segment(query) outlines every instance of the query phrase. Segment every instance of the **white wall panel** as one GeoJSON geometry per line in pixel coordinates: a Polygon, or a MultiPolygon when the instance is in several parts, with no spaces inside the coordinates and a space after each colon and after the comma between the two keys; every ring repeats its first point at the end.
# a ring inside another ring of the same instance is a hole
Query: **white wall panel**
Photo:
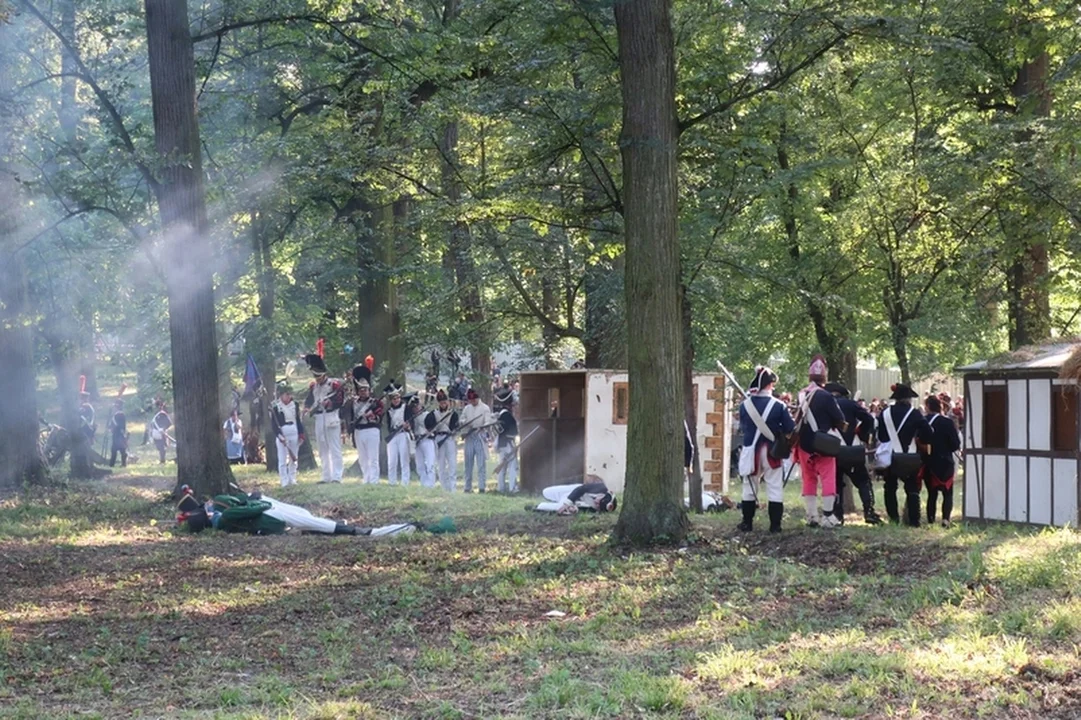
{"type": "Polygon", "coordinates": [[[1051,449],[1051,381],[1038,379],[1029,381],[1029,429],[1030,449],[1046,451],[1051,449]]]}
{"type": "Polygon", "coordinates": [[[1006,520],[1006,484],[1005,480],[1006,458],[1000,455],[989,455],[984,458],[983,473],[984,477],[984,517],[990,520],[1006,520]]]}
{"type": "Polygon", "coordinates": [[[1009,499],[1008,518],[1012,522],[1028,523],[1028,517],[1027,492],[1028,494],[1027,477],[1028,471],[1026,457],[1011,457],[1007,459],[1009,463],[1008,492],[1009,499]]]}
{"type": "Polygon", "coordinates": [[[970,453],[965,456],[964,490],[963,497],[963,514],[965,518],[980,519],[979,502],[978,504],[979,494],[977,483],[979,457],[970,453]]]}
{"type": "Polygon", "coordinates": [[[1051,524],[1051,467],[1052,460],[1048,458],[1030,458],[1030,490],[1031,506],[1029,512],[1029,522],[1036,524],[1051,524]]]}
{"type": "Polygon", "coordinates": [[[979,448],[983,447],[983,430],[982,426],[983,420],[983,381],[971,381],[968,387],[969,396],[965,398],[966,421],[970,428],[966,430],[966,436],[963,441],[967,447],[970,443],[970,438],[973,438],[972,447],[979,448]]]}
{"type": "Polygon", "coordinates": [[[599,475],[613,492],[622,492],[624,486],[627,442],[627,425],[612,424],[613,412],[614,384],[618,382],[627,383],[627,373],[589,373],[586,379],[586,473],[599,475]]]}
{"type": "Polygon", "coordinates": [[[1054,501],[1052,522],[1056,525],[1068,524],[1073,526],[1077,525],[1078,506],[1077,489],[1077,461],[1073,459],[1054,459],[1054,501]]]}
{"type": "Polygon", "coordinates": [[[1028,400],[1026,382],[1025,380],[1009,380],[1007,386],[1008,423],[1007,432],[1008,436],[1007,441],[1009,449],[1027,449],[1028,420],[1027,413],[1028,400]]]}

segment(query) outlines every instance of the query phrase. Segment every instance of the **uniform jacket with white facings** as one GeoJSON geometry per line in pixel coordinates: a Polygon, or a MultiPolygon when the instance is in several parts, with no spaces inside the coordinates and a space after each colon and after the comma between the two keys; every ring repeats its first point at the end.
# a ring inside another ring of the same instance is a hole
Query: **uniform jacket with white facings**
{"type": "MultiPolygon", "coordinates": [[[[820,387],[813,391],[807,404],[809,413],[814,418],[818,431],[825,432],[834,429],[840,431],[844,424],[845,418],[834,396],[820,387]]],[[[800,432],[799,446],[803,451],[811,454],[815,453],[814,442],[815,431],[811,426],[809,419],[805,417],[800,432]]]]}

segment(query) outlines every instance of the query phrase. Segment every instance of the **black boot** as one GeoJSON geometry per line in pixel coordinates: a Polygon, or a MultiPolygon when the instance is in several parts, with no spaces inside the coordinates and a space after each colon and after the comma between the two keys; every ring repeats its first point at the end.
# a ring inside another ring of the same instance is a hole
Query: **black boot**
{"type": "Polygon", "coordinates": [[[770,523],[769,531],[772,533],[777,533],[781,532],[781,524],[783,515],[784,507],[782,502],[768,502],[768,511],[770,523]]]}
{"type": "Polygon", "coordinates": [[[917,493],[906,493],[906,524],[912,527],[919,527],[921,523],[921,510],[920,495],[917,493]]]}
{"type": "Polygon", "coordinates": [[[868,482],[858,488],[862,505],[864,509],[864,518],[866,523],[872,525],[877,525],[882,523],[882,518],[874,511],[874,501],[872,488],[868,482]]]}
{"type": "Polygon", "coordinates": [[[742,501],[741,507],[743,518],[742,522],[738,525],[738,529],[744,532],[749,532],[753,530],[753,521],[757,508],[757,504],[753,501],[742,501]]]}
{"type": "Polygon", "coordinates": [[[338,535],[358,535],[357,528],[343,523],[337,523],[333,534],[338,535]]]}
{"type": "Polygon", "coordinates": [[[897,496],[898,490],[898,483],[897,479],[887,475],[885,486],[884,496],[886,511],[889,518],[890,522],[896,524],[900,522],[900,515],[897,496]]]}

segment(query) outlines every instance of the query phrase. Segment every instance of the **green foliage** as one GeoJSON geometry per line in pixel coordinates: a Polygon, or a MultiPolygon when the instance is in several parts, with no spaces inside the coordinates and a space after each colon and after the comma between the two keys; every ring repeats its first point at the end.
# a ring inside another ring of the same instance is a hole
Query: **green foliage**
{"type": "MultiPolygon", "coordinates": [[[[586,353],[601,364],[622,364],[624,351],[619,78],[611,4],[565,0],[528,6],[507,0],[462,5],[452,18],[439,3],[217,0],[193,8],[197,83],[222,335],[282,373],[287,362],[325,336],[333,370],[343,370],[374,349],[382,364],[393,346],[413,365],[433,347],[471,350],[517,343],[537,362],[586,353]],[[451,234],[465,230],[476,280],[463,281],[451,234]],[[484,317],[471,316],[463,298],[471,282],[477,289],[484,317]],[[458,131],[453,157],[445,152],[449,129],[458,131]]],[[[718,356],[739,370],[771,359],[800,358],[819,348],[898,363],[916,376],[997,350],[1005,344],[1011,271],[1033,241],[1047,245],[1052,273],[1033,282],[1050,291],[1053,332],[1067,335],[1080,329],[1076,165],[1079,34],[1068,2],[978,4],[954,2],[722,3],[674,2],[680,122],[680,231],[699,365],[709,369],[718,356]],[[1019,69],[1046,53],[1053,113],[1041,116],[1033,97],[1014,97],[1019,69]]],[[[29,12],[2,28],[12,66],[19,177],[34,203],[29,213],[40,230],[25,250],[39,318],[63,317],[105,343],[108,355],[168,390],[168,322],[146,166],[153,154],[141,2],[130,0],[79,2],[71,45],[78,53],[77,80],[59,77],[65,44],[29,12]],[[62,120],[67,102],[74,102],[74,131],[62,120]]],[[[38,8],[59,28],[60,3],[38,8]]]]}

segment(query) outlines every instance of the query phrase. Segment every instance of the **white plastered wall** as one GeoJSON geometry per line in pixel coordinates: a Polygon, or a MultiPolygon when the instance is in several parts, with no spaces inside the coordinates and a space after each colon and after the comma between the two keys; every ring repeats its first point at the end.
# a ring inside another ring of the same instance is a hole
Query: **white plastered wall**
{"type": "MultiPolygon", "coordinates": [[[[586,441],[585,445],[586,473],[599,475],[613,491],[622,492],[625,480],[627,441],[627,424],[613,424],[614,388],[616,383],[628,383],[628,377],[626,372],[590,372],[586,378],[586,441]]],[[[714,387],[714,375],[694,376],[694,382],[697,386],[698,446],[704,462],[710,457],[704,442],[712,432],[712,425],[707,422],[706,414],[714,412],[714,401],[707,396],[714,387]]],[[[726,454],[729,450],[729,433],[723,433],[726,454]]]]}

